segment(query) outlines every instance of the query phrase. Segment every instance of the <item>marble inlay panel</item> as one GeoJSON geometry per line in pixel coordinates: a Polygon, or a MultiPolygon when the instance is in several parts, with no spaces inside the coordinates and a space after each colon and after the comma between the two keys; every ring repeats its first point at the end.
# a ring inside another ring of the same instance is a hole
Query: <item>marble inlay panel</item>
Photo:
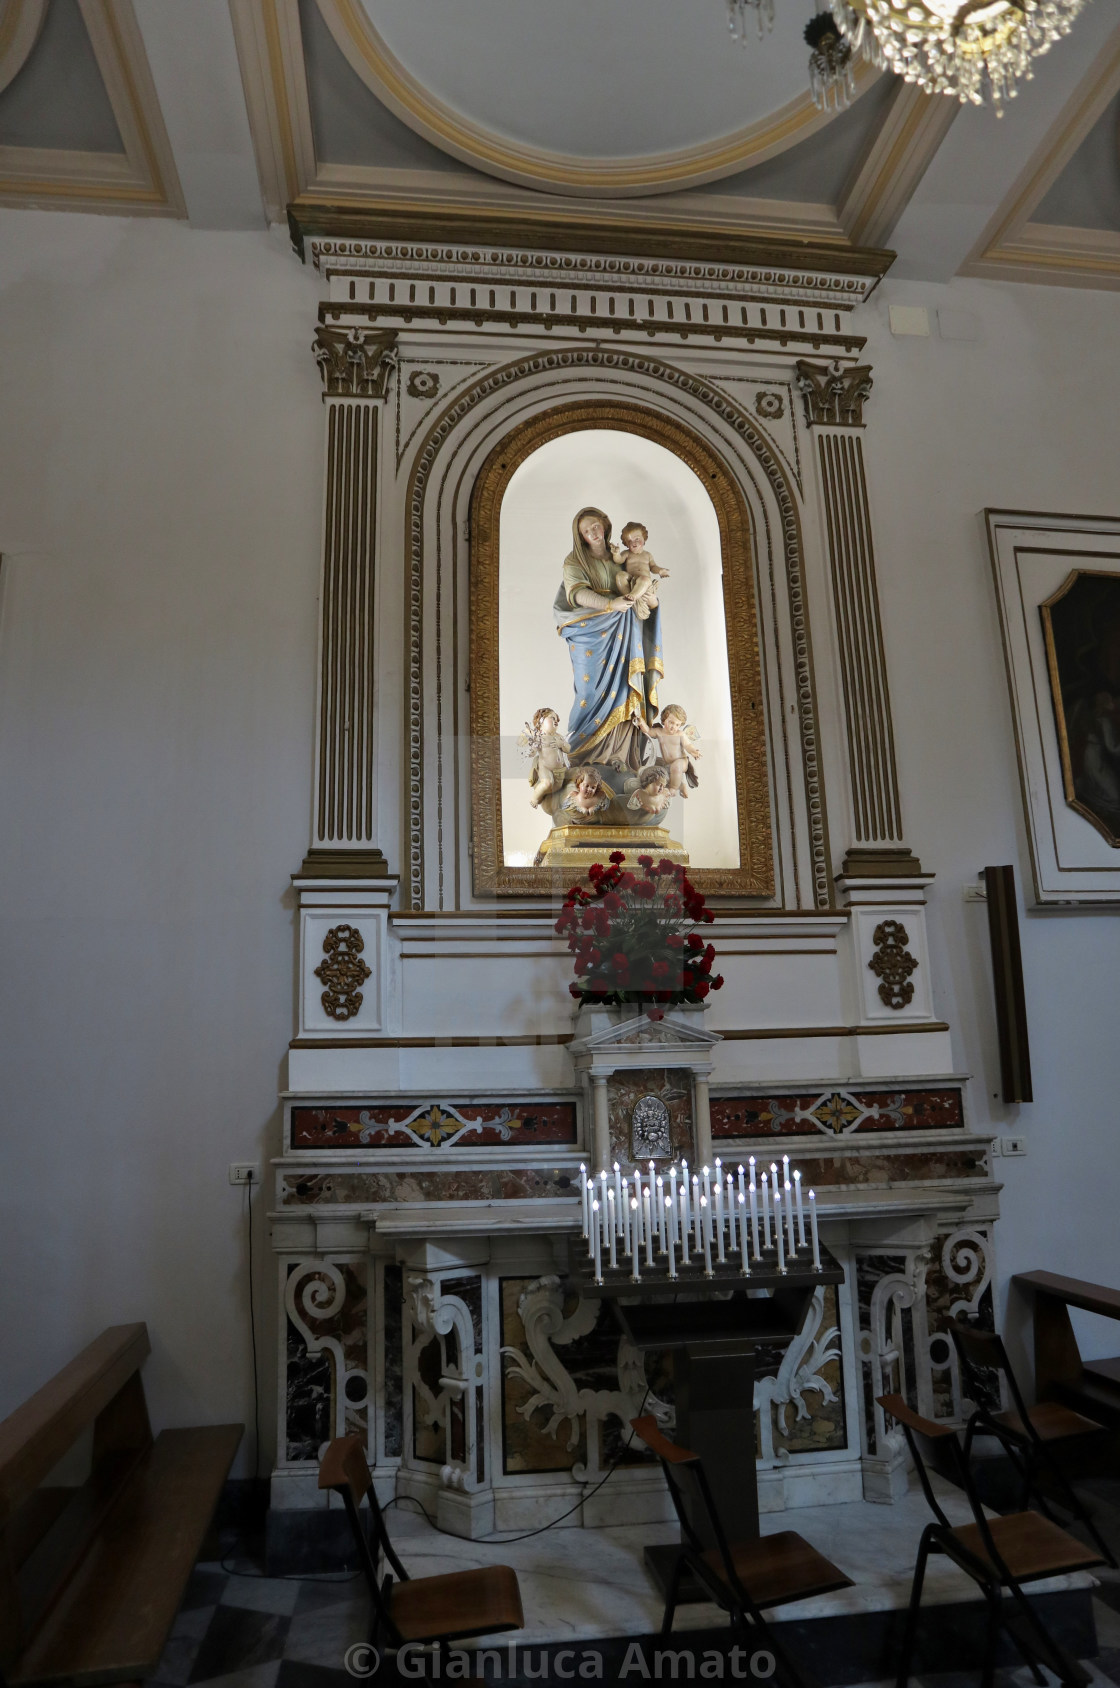
{"type": "Polygon", "coordinates": [[[611,1156],[628,1165],[632,1164],[631,1145],[631,1122],[635,1106],[644,1096],[656,1096],[664,1103],[669,1115],[670,1158],[690,1157],[692,1150],[692,1076],[688,1069],[651,1068],[616,1072],[607,1079],[611,1156]]]}
{"type": "Polygon", "coordinates": [[[578,1187],[569,1173],[552,1169],[476,1169],[440,1171],[411,1171],[404,1173],[382,1173],[361,1170],[330,1173],[285,1174],[281,1199],[284,1206],[343,1205],[367,1205],[437,1201],[514,1200],[571,1196],[575,1201],[578,1187]]]}
{"type": "Polygon", "coordinates": [[[964,1129],[963,1096],[958,1087],[901,1091],[838,1090],[821,1092],[742,1097],[715,1096],[711,1097],[712,1138],[790,1135],[846,1134],[927,1129],[964,1129]]]}
{"type": "Polygon", "coordinates": [[[577,1119],[575,1102],[548,1103],[530,1102],[481,1103],[443,1100],[439,1102],[318,1107],[295,1106],[291,1112],[291,1145],[293,1149],[317,1148],[340,1149],[367,1147],[375,1149],[479,1147],[514,1143],[522,1145],[576,1143],[577,1119]]]}
{"type": "Polygon", "coordinates": [[[330,1438],[331,1368],[329,1356],[324,1352],[310,1354],[302,1335],[288,1318],[286,1349],[285,1451],[288,1461],[315,1461],[324,1442],[330,1438]]]}
{"type": "Polygon", "coordinates": [[[287,1319],[286,1415],[288,1459],[317,1459],[321,1444],[336,1434],[361,1434],[365,1439],[368,1429],[367,1345],[368,1341],[367,1261],[340,1262],[334,1260],[309,1273],[307,1262],[293,1263],[287,1273],[289,1292],[296,1291],[287,1319]]]}
{"type": "MultiPolygon", "coordinates": [[[[838,1156],[818,1155],[802,1149],[791,1157],[791,1165],[802,1170],[804,1185],[818,1188],[892,1185],[906,1183],[987,1177],[985,1150],[978,1146],[974,1149],[955,1152],[937,1149],[891,1155],[877,1154],[838,1156]]],[[[758,1165],[758,1173],[768,1169],[770,1157],[764,1155],[758,1165]]],[[[730,1169],[732,1162],[728,1157],[724,1162],[725,1171],[730,1169]]]]}

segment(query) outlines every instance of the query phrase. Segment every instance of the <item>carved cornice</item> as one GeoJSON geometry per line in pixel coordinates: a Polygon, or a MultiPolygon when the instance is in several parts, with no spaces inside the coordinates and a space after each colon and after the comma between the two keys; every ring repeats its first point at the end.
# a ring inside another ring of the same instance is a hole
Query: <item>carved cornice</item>
{"type": "Polygon", "coordinates": [[[796,384],[804,398],[807,425],[863,427],[863,405],[870,395],[873,384],[870,365],[844,367],[837,360],[823,365],[799,359],[796,365],[796,384]]]}
{"type": "Polygon", "coordinates": [[[894,252],[846,246],[835,241],[794,239],[693,230],[675,223],[633,225],[607,216],[563,217],[541,213],[494,211],[486,216],[450,211],[404,214],[374,206],[367,208],[297,200],[287,207],[293,243],[302,256],[308,240],[313,264],[325,273],[364,274],[394,262],[434,276],[444,270],[450,280],[479,280],[481,275],[515,283],[644,286],[653,281],[697,294],[715,288],[737,295],[782,297],[849,310],[864,302],[894,261],[894,252]]]}
{"type": "Polygon", "coordinates": [[[362,397],[382,400],[387,396],[389,378],[398,361],[397,330],[387,329],[344,328],[321,325],[316,330],[313,352],[323,379],[325,395],[333,397],[362,397]]]}

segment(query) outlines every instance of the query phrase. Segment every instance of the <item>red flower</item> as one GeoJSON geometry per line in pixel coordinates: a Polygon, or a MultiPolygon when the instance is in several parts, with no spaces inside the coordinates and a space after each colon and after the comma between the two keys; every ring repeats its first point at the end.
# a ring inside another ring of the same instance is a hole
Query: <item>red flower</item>
{"type": "Polygon", "coordinates": [[[682,982],[685,989],[691,988],[695,981],[695,976],[689,969],[684,969],[682,982]]]}
{"type": "Polygon", "coordinates": [[[618,896],[617,892],[611,891],[604,896],[602,903],[603,908],[613,913],[622,909],[623,905],[622,899],[618,896]]]}
{"type": "Polygon", "coordinates": [[[623,952],[619,951],[614,954],[611,959],[611,965],[617,972],[628,971],[630,963],[627,957],[623,952]]]}
{"type": "Polygon", "coordinates": [[[616,851],[610,854],[609,861],[614,864],[619,864],[625,861],[624,852],[616,851]]]}
{"type": "Polygon", "coordinates": [[[711,987],[714,990],[718,990],[722,988],[724,983],[724,978],[722,974],[717,976],[710,981],[711,987]]]}
{"type": "Polygon", "coordinates": [[[657,960],[652,963],[651,969],[652,977],[659,979],[664,978],[670,973],[669,964],[663,960],[657,960]]]}
{"type": "Polygon", "coordinates": [[[704,949],[703,939],[697,933],[693,932],[688,935],[687,944],[690,949],[704,949]]]}
{"type": "Polygon", "coordinates": [[[703,919],[705,923],[713,923],[715,918],[714,913],[709,910],[704,912],[703,919]]]}
{"type": "Polygon", "coordinates": [[[696,995],[702,1000],[706,997],[710,989],[709,984],[705,979],[697,984],[696,989],[696,995]]]}
{"type": "Polygon", "coordinates": [[[627,890],[632,890],[637,883],[636,876],[630,872],[626,872],[622,876],[619,882],[622,889],[627,890]]]}
{"type": "Polygon", "coordinates": [[[661,1021],[664,1017],[663,1010],[656,1008],[647,1008],[646,1013],[648,1019],[652,1022],[661,1021]]]}
{"type": "Polygon", "coordinates": [[[589,963],[593,966],[597,966],[601,963],[602,957],[599,947],[595,947],[590,950],[588,957],[589,963]]]}
{"type": "Polygon", "coordinates": [[[568,988],[570,993],[573,997],[578,999],[583,993],[579,984],[572,982],[568,988]]]}
{"type": "Polygon", "coordinates": [[[684,939],[679,933],[670,933],[666,939],[666,944],[668,948],[675,950],[683,949],[684,939]]]}
{"type": "Polygon", "coordinates": [[[651,856],[643,855],[637,858],[639,866],[648,871],[652,870],[654,864],[651,856]]]}
{"type": "Polygon", "coordinates": [[[679,870],[678,865],[670,860],[669,858],[663,857],[658,864],[658,873],[665,875],[676,875],[679,870]]]}

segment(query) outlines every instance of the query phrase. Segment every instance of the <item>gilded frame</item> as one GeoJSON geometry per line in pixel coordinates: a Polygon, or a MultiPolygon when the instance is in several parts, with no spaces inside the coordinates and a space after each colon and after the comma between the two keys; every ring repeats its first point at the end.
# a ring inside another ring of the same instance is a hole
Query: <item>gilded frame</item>
{"type": "Polygon", "coordinates": [[[575,431],[610,428],[639,435],[666,447],[690,467],[707,489],[716,512],[720,534],[739,831],[740,866],[736,869],[696,869],[690,874],[699,889],[709,894],[772,897],[775,883],[764,697],[759,643],[750,516],[742,490],[718,453],[694,432],[654,411],[633,403],[577,401],[551,408],[516,426],[490,452],[475,481],[470,507],[470,698],[473,877],[475,895],[552,895],[556,887],[551,869],[505,865],[501,808],[498,651],[500,510],[507,486],[521,462],[550,440],[575,431]]]}
{"type": "Polygon", "coordinates": [[[1054,712],[1065,797],[1069,806],[1096,828],[1113,848],[1120,848],[1120,835],[1113,831],[1102,818],[1078,798],[1070,744],[1059,656],[1051,612],[1084,578],[1114,581],[1120,590],[1120,572],[1109,570],[1074,568],[1058,590],[1040,604],[1050,686],[1054,712]]]}

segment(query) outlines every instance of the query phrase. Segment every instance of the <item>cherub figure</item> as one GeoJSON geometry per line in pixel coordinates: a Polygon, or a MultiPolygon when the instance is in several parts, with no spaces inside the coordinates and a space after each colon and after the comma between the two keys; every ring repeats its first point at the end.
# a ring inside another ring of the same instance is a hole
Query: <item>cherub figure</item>
{"type": "Polygon", "coordinates": [[[668,578],[669,570],[659,567],[645,547],[648,537],[648,529],[642,523],[630,522],[622,529],[621,538],[625,548],[621,560],[623,565],[616,577],[616,585],[620,593],[631,600],[640,619],[647,619],[651,609],[658,606],[657,578],[668,578]]]}
{"type": "Polygon", "coordinates": [[[536,709],[531,726],[527,721],[518,742],[523,754],[532,758],[529,776],[531,805],[536,808],[549,796],[562,789],[569,765],[569,744],[559,731],[559,714],[548,706],[536,709]]]}
{"type": "Polygon", "coordinates": [[[646,736],[656,740],[659,748],[658,763],[668,768],[670,793],[686,798],[685,781],[694,788],[699,784],[694,762],[701,758],[696,730],[688,726],[686,711],[679,705],[667,705],[661,711],[660,724],[650,727],[639,717],[636,724],[646,736]]]}
{"type": "Polygon", "coordinates": [[[586,767],[577,770],[566,798],[561,806],[563,810],[587,817],[594,815],[609,807],[615,795],[594,767],[586,767]]]}
{"type": "Polygon", "coordinates": [[[661,815],[669,808],[672,798],[669,770],[664,765],[658,764],[644,769],[636,779],[627,782],[628,787],[635,787],[626,807],[641,810],[648,814],[661,815]]]}

